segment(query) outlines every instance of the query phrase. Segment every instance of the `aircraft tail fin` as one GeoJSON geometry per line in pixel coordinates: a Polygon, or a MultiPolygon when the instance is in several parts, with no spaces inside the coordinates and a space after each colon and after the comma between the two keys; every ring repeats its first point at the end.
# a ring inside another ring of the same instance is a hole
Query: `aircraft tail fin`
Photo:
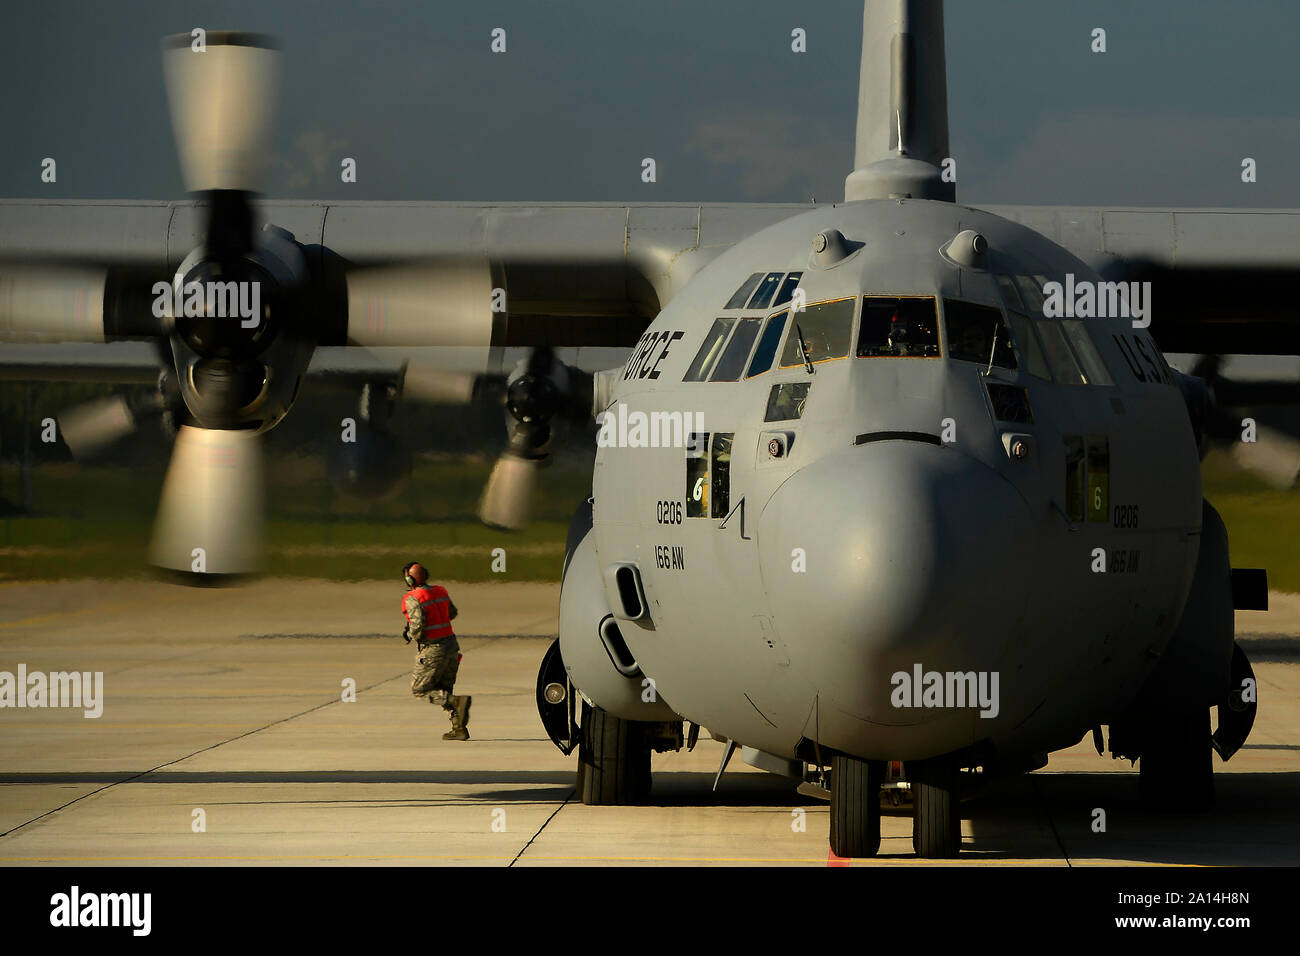
{"type": "Polygon", "coordinates": [[[954,201],[955,184],[943,181],[941,166],[949,154],[947,111],[943,0],[865,0],[854,169],[845,182],[846,201],[873,198],[924,198],[954,201]]]}

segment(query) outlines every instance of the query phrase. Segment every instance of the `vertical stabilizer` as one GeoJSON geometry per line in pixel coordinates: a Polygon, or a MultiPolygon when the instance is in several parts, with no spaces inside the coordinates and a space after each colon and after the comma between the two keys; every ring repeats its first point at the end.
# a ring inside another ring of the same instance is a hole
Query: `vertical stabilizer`
{"type": "Polygon", "coordinates": [[[942,181],[942,162],[949,157],[943,7],[942,0],[865,0],[854,170],[845,181],[846,200],[904,197],[955,200],[955,184],[942,181]]]}

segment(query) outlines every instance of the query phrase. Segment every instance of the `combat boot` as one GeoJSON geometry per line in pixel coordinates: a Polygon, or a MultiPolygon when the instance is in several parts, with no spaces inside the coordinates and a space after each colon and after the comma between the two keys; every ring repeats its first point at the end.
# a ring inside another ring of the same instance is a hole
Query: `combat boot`
{"type": "Polygon", "coordinates": [[[456,714],[460,721],[461,727],[467,729],[472,701],[472,696],[458,696],[453,699],[456,714]]]}
{"type": "Polygon", "coordinates": [[[450,702],[453,706],[448,708],[452,729],[443,735],[443,740],[468,740],[469,736],[461,716],[460,698],[453,697],[450,702]]]}

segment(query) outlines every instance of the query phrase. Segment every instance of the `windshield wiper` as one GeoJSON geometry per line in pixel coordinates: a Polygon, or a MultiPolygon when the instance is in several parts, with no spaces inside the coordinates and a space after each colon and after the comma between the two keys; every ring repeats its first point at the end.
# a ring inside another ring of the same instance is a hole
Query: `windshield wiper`
{"type": "Polygon", "coordinates": [[[796,331],[800,354],[807,372],[811,375],[815,374],[815,369],[809,357],[808,351],[800,325],[796,322],[796,331]]]}

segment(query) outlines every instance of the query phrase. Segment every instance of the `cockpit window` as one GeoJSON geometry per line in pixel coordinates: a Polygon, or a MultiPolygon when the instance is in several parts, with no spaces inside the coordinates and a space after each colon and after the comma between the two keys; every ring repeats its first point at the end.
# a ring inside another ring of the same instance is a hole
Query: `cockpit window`
{"type": "Polygon", "coordinates": [[[947,334],[949,358],[1010,369],[1017,368],[1016,358],[1000,309],[992,307],[948,299],[944,299],[944,318],[947,334]]]}
{"type": "Polygon", "coordinates": [[[1045,282],[1045,277],[1022,275],[1015,276],[1017,287],[1025,310],[1032,314],[1041,314],[1044,300],[1043,286],[1045,282]],[[1039,282],[1038,278],[1043,278],[1044,282],[1039,282]]]}
{"type": "Polygon", "coordinates": [[[1096,348],[1082,320],[1062,320],[1061,322],[1082,366],[1090,384],[1102,386],[1113,386],[1114,382],[1102,357],[1096,348]]]}
{"type": "Polygon", "coordinates": [[[898,297],[864,296],[863,314],[856,355],[860,357],[938,357],[940,352],[935,298],[929,297],[898,297]]]}
{"type": "Polygon", "coordinates": [[[764,273],[754,273],[740,286],[726,304],[723,309],[735,309],[744,308],[754,290],[763,278],[764,273]]]}
{"type": "Polygon", "coordinates": [[[1008,311],[1020,311],[1024,308],[1021,297],[1018,291],[1014,277],[1007,275],[997,275],[996,280],[1005,305],[1008,311]]]}
{"type": "Polygon", "coordinates": [[[1016,423],[1032,424],[1034,420],[1027,390],[1022,387],[987,381],[986,388],[997,420],[1016,423]]]}
{"type": "Polygon", "coordinates": [[[780,362],[780,368],[796,367],[805,364],[800,345],[801,336],[809,361],[814,363],[834,359],[844,358],[848,352],[851,337],[855,299],[849,298],[810,305],[794,314],[790,322],[790,328],[780,362]]]}
{"type": "Polygon", "coordinates": [[[758,334],[762,319],[756,318],[741,319],[709,381],[736,381],[745,367],[753,343],[758,334]]]}
{"type": "Polygon", "coordinates": [[[1009,311],[1008,316],[1015,342],[1018,347],[1026,368],[1031,375],[1047,381],[1051,381],[1051,374],[1036,333],[1027,317],[1017,311],[1009,311]]]}
{"type": "Polygon", "coordinates": [[[808,398],[810,382],[788,382],[771,386],[764,422],[795,420],[801,418],[808,398]]]}
{"type": "Polygon", "coordinates": [[[746,375],[747,378],[766,372],[771,366],[776,354],[788,315],[786,310],[769,317],[746,375]]]}
{"type": "Polygon", "coordinates": [[[724,342],[732,326],[737,320],[733,318],[719,318],[715,321],[685,375],[682,381],[701,381],[705,379],[721,351],[724,342]]]}
{"type": "Polygon", "coordinates": [[[729,475],[732,452],[734,433],[715,433],[711,446],[711,459],[710,463],[711,479],[710,510],[713,518],[724,518],[728,516],[730,508],[729,499],[730,486],[729,475]]]}
{"type": "Polygon", "coordinates": [[[751,309],[767,309],[782,279],[783,273],[773,272],[766,275],[759,284],[747,307],[751,309]]]}
{"type": "Polygon", "coordinates": [[[802,276],[802,272],[793,272],[788,274],[782,283],[779,291],[773,303],[773,307],[778,307],[786,304],[791,301],[794,291],[798,286],[802,276]]]}
{"type": "Polygon", "coordinates": [[[1086,384],[1086,380],[1075,359],[1067,343],[1059,323],[1051,320],[1044,320],[1036,323],[1041,336],[1048,363],[1057,382],[1068,385],[1077,385],[1086,384]]]}

